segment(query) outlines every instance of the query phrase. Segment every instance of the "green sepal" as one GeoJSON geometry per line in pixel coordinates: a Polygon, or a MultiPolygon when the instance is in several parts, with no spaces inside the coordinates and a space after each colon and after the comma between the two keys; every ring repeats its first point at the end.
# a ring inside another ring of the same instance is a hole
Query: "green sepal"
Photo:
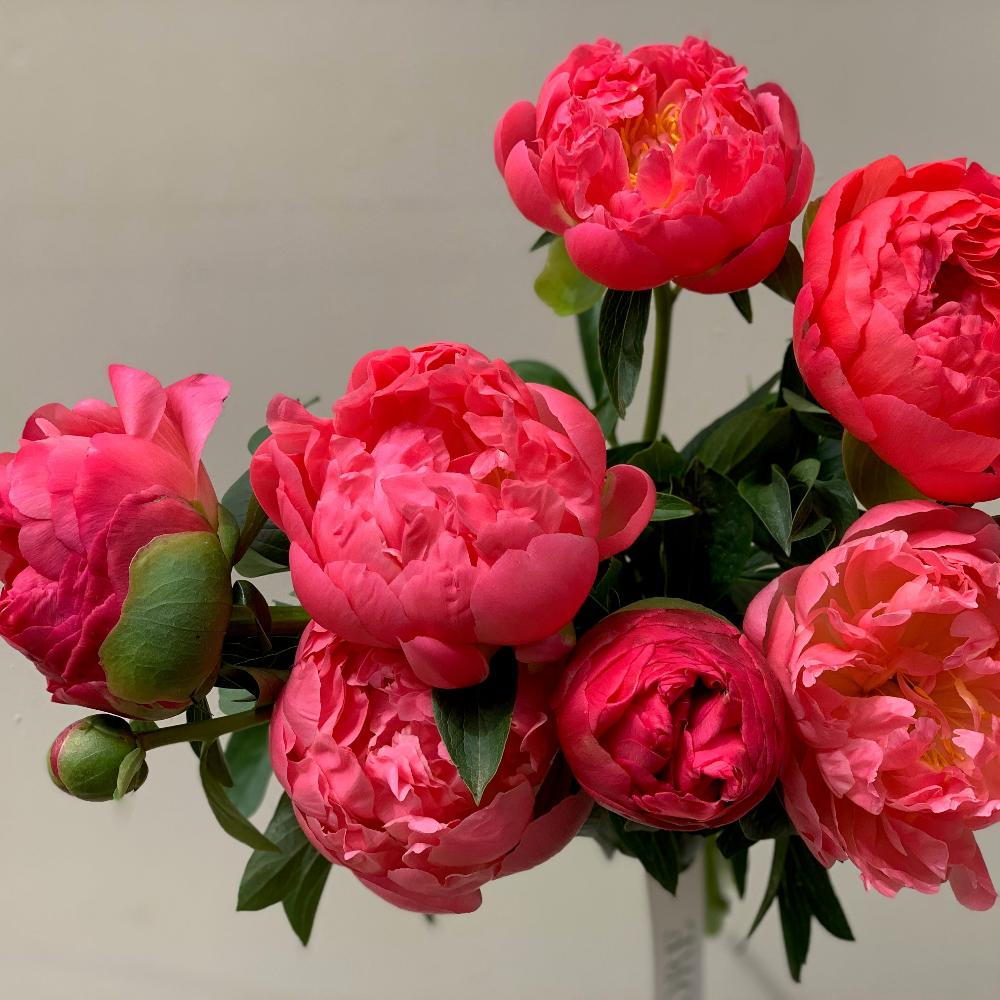
{"type": "Polygon", "coordinates": [[[102,644],[99,655],[112,696],[132,703],[186,702],[217,672],[231,607],[230,564],[217,535],[207,532],[186,532],[158,537],[136,552],[129,569],[129,589],[119,621],[102,644]]]}

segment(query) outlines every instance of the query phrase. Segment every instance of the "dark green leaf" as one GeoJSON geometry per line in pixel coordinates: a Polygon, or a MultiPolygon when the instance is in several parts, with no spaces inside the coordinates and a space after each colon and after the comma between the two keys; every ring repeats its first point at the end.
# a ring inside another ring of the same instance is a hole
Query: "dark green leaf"
{"type": "Polygon", "coordinates": [[[597,420],[605,437],[609,442],[615,440],[615,431],[618,421],[618,412],[608,396],[604,396],[596,406],[592,408],[592,412],[597,420]]]}
{"type": "Polygon", "coordinates": [[[569,257],[563,239],[557,238],[550,243],[545,265],[535,281],[534,288],[537,296],[559,316],[571,316],[585,312],[598,302],[604,293],[604,287],[582,274],[569,257]]]}
{"type": "Polygon", "coordinates": [[[525,382],[542,384],[566,393],[582,401],[580,393],[559,370],[544,362],[536,360],[524,359],[509,362],[510,366],[525,382]]]}
{"type": "Polygon", "coordinates": [[[681,519],[694,516],[696,510],[688,501],[673,495],[659,492],[656,497],[656,504],[651,518],[651,522],[656,522],[681,519]]]}
{"type": "Polygon", "coordinates": [[[792,516],[791,497],[788,484],[778,467],[772,465],[770,481],[765,483],[756,480],[752,477],[746,477],[739,482],[738,487],[739,491],[771,536],[778,544],[787,556],[790,552],[790,539],[792,528],[792,516]]]}
{"type": "Polygon", "coordinates": [[[789,891],[784,882],[778,893],[779,912],[783,938],[790,974],[796,983],[801,982],[801,971],[808,953],[811,934],[811,915],[805,900],[798,892],[789,891]]]}
{"type": "Polygon", "coordinates": [[[691,540],[702,562],[701,567],[706,579],[706,603],[710,603],[727,591],[731,583],[739,577],[753,550],[753,514],[735,486],[727,477],[696,464],[689,494],[700,511],[695,534],[691,540]]]}
{"type": "MultiPolygon", "coordinates": [[[[269,519],[265,519],[249,548],[236,565],[237,570],[242,576],[254,578],[275,573],[287,572],[289,547],[287,536],[269,519]]],[[[230,511],[242,534],[251,504],[252,492],[248,470],[227,490],[222,500],[223,505],[230,511]]]]}
{"type": "Polygon", "coordinates": [[[763,281],[764,285],[789,302],[794,303],[803,284],[803,264],[802,257],[798,249],[793,243],[788,242],[784,256],[775,270],[763,281]]]}
{"type": "Polygon", "coordinates": [[[764,897],[748,933],[748,937],[754,933],[775,900],[784,874],[784,868],[789,846],[789,836],[784,836],[775,840],[774,852],[771,869],[764,897]]]}
{"type": "Polygon", "coordinates": [[[247,445],[250,455],[254,454],[259,447],[267,438],[271,436],[271,432],[267,425],[258,429],[250,438],[247,445]]]}
{"type": "Polygon", "coordinates": [[[748,873],[749,850],[746,848],[733,854],[728,858],[732,871],[735,886],[738,894],[741,899],[745,898],[747,873],[748,873]]]}
{"type": "Polygon", "coordinates": [[[556,234],[548,231],[543,231],[530,247],[530,252],[533,252],[544,247],[559,238],[556,234]]]}
{"type": "Polygon", "coordinates": [[[605,295],[599,319],[599,347],[601,363],[610,397],[620,417],[624,418],[628,406],[633,399],[642,364],[644,342],[650,309],[651,291],[624,292],[611,289],[605,295]]]}
{"type": "Polygon", "coordinates": [[[272,773],[268,742],[268,725],[260,725],[233,733],[228,740],[225,750],[225,758],[234,782],[228,794],[237,808],[244,816],[250,817],[259,807],[264,797],[272,773]]]}
{"type": "Polygon", "coordinates": [[[576,316],[578,339],[593,399],[598,401],[607,396],[606,387],[600,359],[598,326],[599,316],[599,303],[576,316]]]}
{"type": "Polygon", "coordinates": [[[681,451],[685,459],[690,460],[699,452],[702,445],[718,428],[730,420],[737,414],[753,409],[764,403],[773,401],[774,397],[772,390],[782,374],[778,372],[765,381],[759,388],[753,391],[750,395],[695,435],[681,451]]]}
{"type": "Polygon", "coordinates": [[[739,820],[739,826],[745,837],[751,842],[788,836],[795,832],[777,792],[773,791],[739,820]]]}
{"type": "Polygon", "coordinates": [[[791,436],[791,410],[785,407],[774,408],[769,404],[762,404],[750,410],[740,412],[716,428],[698,450],[697,457],[707,466],[720,473],[738,475],[781,451],[791,436]]]}
{"type": "Polygon", "coordinates": [[[331,863],[311,848],[300,866],[297,877],[282,901],[283,908],[290,924],[303,945],[307,945],[311,934],[317,908],[331,869],[331,863]]]}
{"type": "Polygon", "coordinates": [[[590,593],[590,599],[594,601],[607,613],[616,609],[620,604],[620,599],[617,588],[623,569],[623,563],[616,557],[612,557],[607,563],[605,571],[596,582],[590,593]]]}
{"type": "Polygon", "coordinates": [[[824,928],[837,938],[848,941],[855,940],[848,921],[833,888],[828,871],[814,856],[801,838],[795,837],[791,842],[787,864],[794,872],[796,884],[804,894],[810,910],[824,928]]]}
{"type": "Polygon", "coordinates": [[[249,859],[240,884],[237,905],[237,910],[258,910],[280,902],[295,883],[301,866],[309,854],[315,852],[299,825],[288,796],[283,793],[265,833],[277,850],[256,850],[249,859]]]}
{"type": "Polygon", "coordinates": [[[212,774],[209,765],[209,754],[203,749],[199,770],[203,788],[212,811],[223,830],[235,839],[257,850],[276,851],[277,847],[250,823],[236,807],[229,797],[226,787],[212,774]]]}
{"type": "MultiPolygon", "coordinates": [[[[672,478],[682,475],[686,467],[686,461],[674,448],[668,440],[658,440],[632,453],[630,457],[621,461],[646,471],[656,484],[665,484],[672,478]]],[[[615,463],[609,462],[609,466],[615,463]]]]}
{"type": "Polygon", "coordinates": [[[434,715],[443,741],[450,757],[477,804],[481,802],[485,790],[498,768],[507,741],[517,689],[517,664],[512,650],[504,646],[493,658],[488,678],[480,684],[460,689],[435,689],[433,693],[434,715]]]}
{"type": "Polygon", "coordinates": [[[840,439],[844,428],[822,407],[789,388],[784,388],[781,395],[784,402],[794,411],[805,428],[818,436],[840,439]]]}
{"type": "Polygon", "coordinates": [[[843,438],[843,463],[847,480],[861,504],[869,509],[877,505],[892,501],[911,499],[928,499],[898,472],[881,459],[870,447],[845,431],[843,438]]]}
{"type": "Polygon", "coordinates": [[[729,296],[742,317],[746,320],[747,323],[752,323],[753,319],[752,306],[749,291],[745,289],[729,293],[729,296]]]}
{"type": "Polygon", "coordinates": [[[616,832],[618,850],[640,861],[647,873],[667,891],[672,894],[676,893],[679,875],[681,869],[679,850],[675,834],[667,831],[639,827],[635,824],[628,825],[622,818],[609,813],[616,832]]]}

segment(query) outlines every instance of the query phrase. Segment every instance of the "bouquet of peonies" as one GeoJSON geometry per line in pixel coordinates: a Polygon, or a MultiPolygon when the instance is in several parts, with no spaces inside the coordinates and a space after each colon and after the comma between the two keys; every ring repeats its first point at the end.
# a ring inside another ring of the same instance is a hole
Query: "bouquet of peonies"
{"type": "MultiPolygon", "coordinates": [[[[607,39],[578,47],[546,77],[536,102],[516,102],[496,126],[495,159],[517,209],[540,228],[547,258],[534,287],[547,306],[577,320],[590,398],[545,362],[492,360],[465,344],[377,349],[359,361],[328,417],[285,395],[272,400],[247,473],[219,500],[199,457],[229,389],[223,379],[199,374],[166,387],[141,370],[110,368],[114,403],[47,404],[29,417],[16,452],[0,455],[0,635],[39,667],[53,700],[97,711],[57,736],[48,762],[55,785],[81,799],[105,801],[133,792],[148,778],[147,755],[172,742],[192,745],[209,805],[226,833],[253,849],[238,893],[241,910],[280,904],[305,942],[332,862],[390,903],[423,914],[471,912],[484,884],[544,862],[580,833],[636,859],[669,891],[700,850],[742,895],[752,846],[773,841],[772,871],[754,927],[777,900],[792,976],[799,978],[814,919],[838,938],[852,937],[826,871],[836,861],[853,861],[866,885],[890,896],[907,887],[931,894],[947,881],[963,905],[985,910],[996,898],[974,834],[1000,817],[1000,526],[972,504],[1000,497],[1000,178],[960,159],[908,167],[892,156],[852,172],[807,208],[814,168],[789,97],[775,83],[748,87],[746,70],[702,39],[624,51],[607,39]],[[678,450],[660,430],[673,304],[680,292],[727,293],[747,322],[758,282],[795,304],[791,346],[778,373],[678,450]],[[621,442],[620,422],[635,397],[653,305],[650,391],[640,440],[621,442]],[[270,604],[250,580],[288,570],[299,605],[270,604]],[[252,823],[273,770],[284,791],[266,831],[252,823]],[[804,258],[789,240],[792,221],[804,210],[804,258]]],[[[710,886],[710,905],[725,909],[723,885],[710,886]]]]}

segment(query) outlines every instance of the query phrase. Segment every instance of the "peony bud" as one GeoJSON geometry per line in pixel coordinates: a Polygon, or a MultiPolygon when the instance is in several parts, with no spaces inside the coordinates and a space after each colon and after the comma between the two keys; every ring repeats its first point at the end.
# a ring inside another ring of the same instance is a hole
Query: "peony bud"
{"type": "MultiPolygon", "coordinates": [[[[76,721],[62,731],[53,743],[48,756],[49,773],[57,787],[75,797],[89,801],[108,801],[115,797],[121,764],[139,745],[137,739],[127,721],[115,716],[99,714],[76,721]]],[[[143,761],[125,791],[134,791],[144,782],[148,774],[148,765],[143,761]]]]}

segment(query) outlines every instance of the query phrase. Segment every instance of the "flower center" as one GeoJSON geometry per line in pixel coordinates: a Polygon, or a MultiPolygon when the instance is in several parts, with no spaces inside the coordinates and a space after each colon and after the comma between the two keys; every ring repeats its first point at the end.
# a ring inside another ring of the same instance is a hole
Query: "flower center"
{"type": "Polygon", "coordinates": [[[644,115],[624,121],[617,127],[628,162],[630,182],[635,186],[639,168],[643,159],[654,148],[674,148],[680,140],[681,136],[679,123],[680,107],[677,103],[668,103],[651,118],[644,115]]]}

